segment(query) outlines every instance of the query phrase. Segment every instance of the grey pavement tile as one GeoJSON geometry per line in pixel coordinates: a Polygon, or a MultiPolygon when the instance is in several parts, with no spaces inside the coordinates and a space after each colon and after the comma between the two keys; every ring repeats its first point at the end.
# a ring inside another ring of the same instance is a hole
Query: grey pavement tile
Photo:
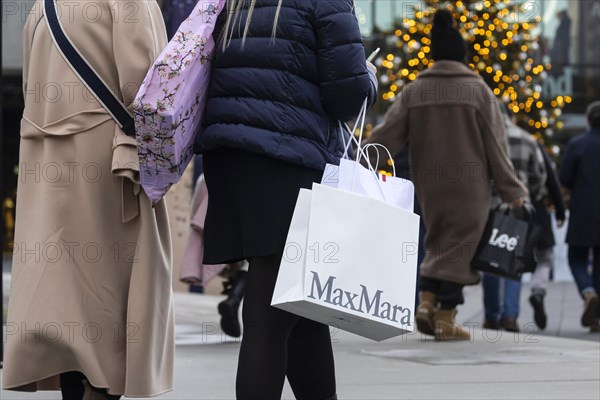
{"type": "MultiPolygon", "coordinates": [[[[340,399],[418,399],[422,400],[435,399],[524,399],[528,400],[549,399],[600,399],[600,335],[593,335],[579,325],[582,303],[572,282],[558,282],[550,285],[547,298],[549,325],[545,331],[539,332],[534,328],[531,308],[527,300],[529,289],[525,283],[522,293],[520,323],[525,332],[518,334],[482,330],[477,327],[483,320],[481,286],[465,288],[466,302],[458,314],[458,323],[474,326],[472,342],[438,343],[416,332],[379,343],[340,331],[334,331],[333,342],[340,399]]],[[[175,293],[176,344],[175,390],[158,398],[173,400],[233,399],[239,339],[230,338],[219,331],[216,306],[223,297],[175,293]]],[[[0,391],[0,398],[8,400],[33,399],[60,399],[58,392],[23,393],[0,391]]],[[[293,394],[286,383],[283,399],[294,399],[293,394]]]]}

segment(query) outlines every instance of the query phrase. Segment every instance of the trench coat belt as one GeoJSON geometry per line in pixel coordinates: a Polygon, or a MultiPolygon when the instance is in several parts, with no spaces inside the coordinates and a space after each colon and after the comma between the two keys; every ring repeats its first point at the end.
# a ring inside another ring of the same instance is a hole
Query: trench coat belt
{"type": "Polygon", "coordinates": [[[122,183],[121,186],[122,208],[122,222],[126,223],[135,219],[139,214],[139,194],[141,190],[140,184],[136,183],[126,177],[121,178],[122,183]]]}
{"type": "Polygon", "coordinates": [[[135,219],[139,214],[139,206],[141,187],[139,180],[139,163],[137,151],[137,144],[135,139],[125,135],[118,131],[113,140],[113,151],[111,172],[121,179],[121,196],[122,222],[125,223],[135,219]]]}

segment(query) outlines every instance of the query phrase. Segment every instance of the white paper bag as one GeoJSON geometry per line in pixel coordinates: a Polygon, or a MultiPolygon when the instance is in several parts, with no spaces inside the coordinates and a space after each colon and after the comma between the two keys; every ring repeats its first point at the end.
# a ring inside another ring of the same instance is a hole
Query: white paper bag
{"type": "Polygon", "coordinates": [[[338,188],[378,199],[411,212],[414,211],[414,186],[412,182],[401,178],[391,177],[381,177],[357,162],[352,160],[341,159],[340,163],[339,172],[339,181],[338,188]]]}
{"type": "Polygon", "coordinates": [[[342,159],[339,166],[327,163],[323,176],[321,184],[329,187],[341,189],[379,199],[402,209],[412,212],[414,211],[414,186],[412,182],[408,180],[400,178],[380,175],[366,168],[359,163],[352,160],[342,159]]]}
{"type": "Polygon", "coordinates": [[[301,189],[292,221],[272,301],[272,306],[378,341],[413,331],[419,225],[419,217],[415,214],[366,196],[314,183],[312,191],[301,189]]]}
{"type": "Polygon", "coordinates": [[[327,164],[326,165],[321,182],[322,185],[328,186],[334,188],[338,188],[339,184],[339,165],[327,164]]]}

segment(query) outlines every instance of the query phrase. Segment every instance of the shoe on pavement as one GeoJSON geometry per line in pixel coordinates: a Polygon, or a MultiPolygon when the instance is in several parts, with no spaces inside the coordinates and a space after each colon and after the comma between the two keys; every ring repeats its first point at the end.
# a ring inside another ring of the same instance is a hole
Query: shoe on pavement
{"type": "Polygon", "coordinates": [[[500,326],[498,322],[493,322],[486,320],[485,320],[483,324],[483,329],[498,330],[500,330],[500,326]]]}
{"type": "Polygon", "coordinates": [[[434,317],[437,303],[435,293],[424,291],[419,292],[420,301],[416,313],[415,318],[418,331],[425,334],[433,336],[435,335],[434,317]]]}
{"type": "Polygon", "coordinates": [[[547,325],[547,316],[544,307],[544,293],[533,293],[529,298],[529,302],[533,308],[534,314],[534,320],[539,329],[544,330],[547,325]]]}
{"type": "Polygon", "coordinates": [[[519,329],[517,321],[515,318],[502,318],[499,323],[500,327],[505,330],[509,332],[519,332],[519,329]]]}
{"type": "Polygon", "coordinates": [[[600,333],[600,320],[596,320],[596,321],[590,328],[590,333],[600,333]]]}
{"type": "Polygon", "coordinates": [[[435,341],[466,341],[470,340],[470,333],[459,326],[455,321],[455,317],[457,313],[456,309],[447,310],[437,309],[434,315],[435,337],[435,341]]]}
{"type": "Polygon", "coordinates": [[[228,298],[218,304],[218,311],[221,317],[220,324],[222,331],[229,336],[237,338],[241,336],[241,328],[239,320],[239,308],[245,293],[247,275],[246,277],[247,272],[242,270],[237,273],[234,279],[230,279],[229,284],[231,286],[225,289],[225,293],[228,294],[228,298]]]}
{"type": "Polygon", "coordinates": [[[584,292],[584,310],[581,318],[581,322],[582,326],[587,327],[591,327],[595,322],[596,317],[596,313],[599,301],[598,295],[594,291],[584,292]]]}

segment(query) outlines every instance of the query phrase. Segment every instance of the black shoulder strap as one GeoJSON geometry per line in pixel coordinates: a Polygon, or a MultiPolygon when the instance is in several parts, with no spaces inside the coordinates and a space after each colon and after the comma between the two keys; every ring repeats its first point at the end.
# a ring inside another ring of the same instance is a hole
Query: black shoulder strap
{"type": "Polygon", "coordinates": [[[131,136],[135,136],[135,129],[133,117],[126,108],[114,95],[107,85],[94,70],[83,56],[78,51],[64,31],[57,14],[56,4],[56,0],[44,0],[44,12],[48,26],[50,32],[54,42],[65,60],[76,74],[127,135],[131,136]]]}

